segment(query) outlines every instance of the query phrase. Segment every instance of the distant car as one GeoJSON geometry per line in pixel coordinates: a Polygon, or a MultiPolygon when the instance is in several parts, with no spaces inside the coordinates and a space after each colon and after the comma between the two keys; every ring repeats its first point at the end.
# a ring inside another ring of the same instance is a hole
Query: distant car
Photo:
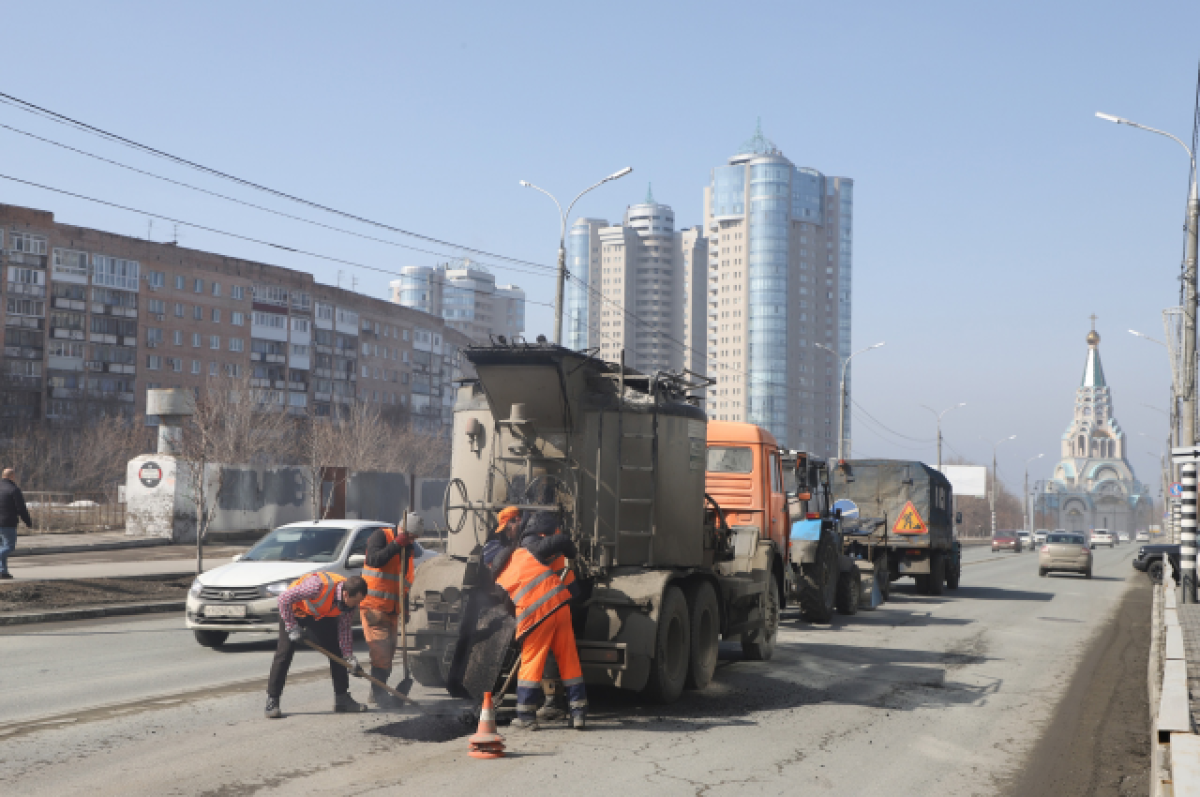
{"type": "Polygon", "coordinates": [[[1102,529],[1092,530],[1090,545],[1093,549],[1101,545],[1105,545],[1110,548],[1113,548],[1115,544],[1113,536],[1109,531],[1102,529]]]}
{"type": "Polygon", "coordinates": [[[1022,551],[1022,542],[1020,537],[1016,531],[996,531],[992,539],[992,551],[995,552],[1003,550],[1008,550],[1018,554],[1022,551]]]}
{"type": "Polygon", "coordinates": [[[1054,532],[1048,535],[1046,544],[1039,550],[1038,575],[1044,577],[1051,572],[1079,572],[1089,579],[1092,575],[1093,555],[1084,534],[1075,532],[1065,533],[1054,532]]]}
{"type": "Polygon", "coordinates": [[[1178,570],[1181,545],[1176,544],[1157,544],[1140,546],[1132,565],[1135,569],[1147,573],[1153,583],[1162,583],[1166,565],[1163,560],[1165,556],[1174,570],[1178,570]]]}
{"type": "MultiPolygon", "coordinates": [[[[368,540],[378,528],[391,525],[380,521],[354,520],[324,520],[317,522],[301,522],[281,526],[268,534],[246,553],[235,557],[233,562],[207,571],[195,579],[187,596],[185,613],[186,627],[192,630],[198,643],[207,647],[220,647],[232,632],[277,632],[279,622],[278,597],[295,580],[309,573],[327,571],[344,576],[359,575],[363,566],[368,540]]],[[[413,551],[416,567],[439,554],[414,543],[413,551]]]]}
{"type": "Polygon", "coordinates": [[[1126,532],[1118,532],[1115,537],[1117,544],[1129,543],[1131,539],[1129,534],[1126,532]]]}
{"type": "Polygon", "coordinates": [[[1137,542],[1149,542],[1150,536],[1147,531],[1138,531],[1135,536],[1134,541],[1137,542]]]}
{"type": "Polygon", "coordinates": [[[1034,530],[1033,537],[1034,545],[1040,545],[1045,543],[1048,535],[1050,532],[1044,529],[1034,530]]]}
{"type": "Polygon", "coordinates": [[[1033,550],[1033,542],[1032,533],[1022,530],[1017,532],[1017,534],[1021,541],[1023,550],[1033,550]]]}

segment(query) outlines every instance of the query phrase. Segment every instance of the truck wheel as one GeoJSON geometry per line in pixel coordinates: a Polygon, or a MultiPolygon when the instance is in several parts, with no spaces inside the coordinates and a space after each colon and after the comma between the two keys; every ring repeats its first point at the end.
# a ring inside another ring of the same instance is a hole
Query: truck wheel
{"type": "Polygon", "coordinates": [[[920,575],[915,575],[914,578],[917,594],[926,595],[930,594],[930,576],[925,574],[920,575]]]}
{"type": "Polygon", "coordinates": [[[690,647],[686,685],[690,689],[705,689],[711,681],[719,656],[719,642],[718,638],[720,625],[719,608],[715,590],[709,581],[701,581],[692,585],[687,592],[687,601],[690,618],[690,647]]]}
{"type": "Polygon", "coordinates": [[[932,554],[931,565],[931,572],[929,576],[929,594],[936,596],[943,595],[946,581],[946,562],[945,558],[937,554],[932,554]]]}
{"type": "Polygon", "coordinates": [[[412,677],[423,686],[433,688],[443,688],[447,685],[439,665],[437,659],[430,656],[410,655],[409,661],[412,677]]]}
{"type": "Polygon", "coordinates": [[[830,534],[823,533],[819,542],[816,561],[811,564],[801,565],[799,605],[802,619],[812,623],[827,623],[832,619],[835,609],[836,593],[839,570],[839,553],[830,534]]]}
{"type": "Polygon", "coordinates": [[[838,581],[837,588],[836,608],[838,613],[849,616],[856,614],[859,608],[859,599],[861,592],[861,576],[856,569],[850,572],[841,574],[838,581]]]}
{"type": "Polygon", "coordinates": [[[215,648],[222,646],[229,636],[229,632],[198,630],[194,630],[194,637],[199,644],[206,647],[215,648]]]}
{"type": "Polygon", "coordinates": [[[779,596],[780,588],[777,577],[772,575],[765,598],[766,626],[751,632],[742,633],[741,644],[744,658],[748,660],[765,661],[770,660],[773,654],[780,619],[779,596]]]}
{"type": "Polygon", "coordinates": [[[1161,584],[1163,581],[1164,566],[1161,560],[1156,560],[1149,565],[1146,572],[1153,584],[1161,584]]]}
{"type": "Polygon", "coordinates": [[[659,612],[653,659],[650,664],[650,674],[645,693],[652,701],[664,704],[674,703],[682,693],[688,672],[690,645],[690,628],[687,603],[680,589],[675,586],[668,586],[664,592],[663,602],[659,612]]]}
{"type": "Polygon", "coordinates": [[[957,559],[947,568],[946,577],[946,587],[951,590],[955,590],[959,587],[961,576],[961,559],[957,559]]]}

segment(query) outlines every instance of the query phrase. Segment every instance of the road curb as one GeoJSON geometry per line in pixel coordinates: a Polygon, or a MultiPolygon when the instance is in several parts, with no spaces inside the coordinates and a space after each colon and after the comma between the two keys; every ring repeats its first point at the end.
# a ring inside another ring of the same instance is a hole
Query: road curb
{"type": "Polygon", "coordinates": [[[0,626],[9,626],[50,622],[92,619],[178,611],[182,612],[186,605],[186,600],[143,603],[119,604],[82,608],[4,615],[0,615],[0,626]]]}
{"type": "MultiPolygon", "coordinates": [[[[50,546],[19,547],[9,554],[10,558],[25,556],[92,552],[168,546],[172,544],[171,540],[164,538],[152,538],[102,543],[50,546]]],[[[18,536],[18,547],[22,538],[18,536]]]]}

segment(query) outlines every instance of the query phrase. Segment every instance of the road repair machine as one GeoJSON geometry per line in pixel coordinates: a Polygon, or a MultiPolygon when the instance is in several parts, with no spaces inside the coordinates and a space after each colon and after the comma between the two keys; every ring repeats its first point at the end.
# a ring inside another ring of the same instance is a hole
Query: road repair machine
{"type": "Polygon", "coordinates": [[[516,663],[515,624],[507,597],[499,593],[481,559],[482,547],[505,507],[556,513],[560,529],[576,542],[580,556],[570,564],[583,588],[571,608],[585,681],[641,692],[662,703],[677,700],[685,686],[702,689],[711,681],[718,658],[718,639],[739,640],[747,658],[766,660],[772,655],[782,602],[786,551],[759,525],[728,525],[723,509],[705,493],[707,417],[690,394],[711,382],[690,374],[644,373],[555,345],[518,344],[468,348],[464,353],[478,377],[461,382],[454,407],[451,476],[443,506],[448,528],[447,552],[419,568],[413,588],[415,640],[414,675],[425,686],[445,686],[452,694],[477,700],[495,690],[516,663]]]}

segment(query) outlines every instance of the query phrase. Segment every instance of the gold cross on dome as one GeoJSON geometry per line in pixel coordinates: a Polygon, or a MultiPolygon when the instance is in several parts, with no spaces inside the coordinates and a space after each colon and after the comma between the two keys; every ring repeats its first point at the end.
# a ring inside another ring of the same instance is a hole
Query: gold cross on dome
{"type": "Polygon", "coordinates": [[[1093,313],[1090,317],[1092,324],[1092,331],[1095,331],[1095,324],[1098,317],[1093,313]]]}

